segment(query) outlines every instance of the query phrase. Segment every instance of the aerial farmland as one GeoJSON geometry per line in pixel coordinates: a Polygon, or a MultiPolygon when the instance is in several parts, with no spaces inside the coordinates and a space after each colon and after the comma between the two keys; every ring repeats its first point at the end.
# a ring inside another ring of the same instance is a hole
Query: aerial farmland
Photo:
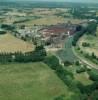
{"type": "Polygon", "coordinates": [[[0,100],[98,100],[98,7],[97,2],[93,4],[89,3],[83,3],[75,2],[55,2],[57,1],[48,2],[40,0],[39,1],[15,0],[17,1],[9,0],[0,2],[0,100]]]}

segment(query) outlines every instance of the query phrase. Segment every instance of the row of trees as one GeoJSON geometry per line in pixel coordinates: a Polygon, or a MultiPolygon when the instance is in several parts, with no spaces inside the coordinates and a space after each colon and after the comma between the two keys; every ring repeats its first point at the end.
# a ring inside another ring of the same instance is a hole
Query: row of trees
{"type": "Polygon", "coordinates": [[[72,43],[73,46],[76,46],[76,44],[80,37],[83,36],[84,32],[85,33],[84,29],[83,31],[78,32],[74,35],[72,43]]]}
{"type": "Polygon", "coordinates": [[[0,63],[14,62],[29,62],[42,61],[46,55],[46,52],[43,46],[37,46],[35,50],[35,51],[24,53],[20,52],[12,53],[0,53],[0,63]]]}
{"type": "MultiPolygon", "coordinates": [[[[60,65],[58,58],[54,56],[50,56],[46,57],[46,59],[44,61],[44,63],[48,64],[51,69],[54,70],[57,75],[64,83],[65,84],[66,84],[71,91],[77,93],[71,98],[74,100],[83,100],[84,97],[82,95],[80,91],[77,87],[77,81],[75,81],[74,76],[71,72],[65,69],[64,69],[62,65],[60,65]]],[[[61,96],[54,99],[55,100],[63,100],[63,96],[61,96]]]]}
{"type": "Polygon", "coordinates": [[[5,34],[6,34],[6,31],[2,30],[0,30],[0,35],[5,34]]]}
{"type": "Polygon", "coordinates": [[[2,29],[6,30],[11,31],[15,29],[15,26],[6,24],[2,24],[1,27],[2,29]]]}
{"type": "MultiPolygon", "coordinates": [[[[73,73],[63,68],[63,66],[59,64],[59,61],[57,57],[53,56],[48,56],[48,58],[47,56],[45,60],[44,58],[44,62],[49,65],[51,69],[53,69],[58,76],[69,88],[70,90],[71,88],[71,91],[75,92],[75,94],[72,98],[72,100],[88,100],[88,99],[91,95],[92,93],[98,89],[98,80],[97,82],[98,78],[98,74],[97,76],[94,74],[97,74],[97,71],[96,72],[96,73],[95,73],[90,70],[85,70],[89,72],[90,78],[90,79],[94,79],[92,80],[96,79],[97,80],[93,82],[95,83],[85,86],[81,83],[75,80],[74,75],[72,74],[73,73]]],[[[53,100],[63,100],[64,99],[64,95],[63,97],[62,95],[58,97],[53,100]]],[[[84,73],[84,69],[82,69],[83,71],[84,73]]]]}
{"type": "Polygon", "coordinates": [[[44,64],[45,62],[49,67],[50,65],[50,68],[54,70],[61,80],[63,80],[65,84],[69,86],[72,82],[71,82],[73,78],[73,74],[68,71],[63,69],[62,65],[60,65],[59,60],[56,56],[50,56],[46,57],[46,59],[44,60],[44,64]]]}
{"type": "Polygon", "coordinates": [[[86,53],[84,53],[84,56],[88,59],[97,64],[98,64],[98,58],[94,53],[93,51],[92,54],[86,53]]]}

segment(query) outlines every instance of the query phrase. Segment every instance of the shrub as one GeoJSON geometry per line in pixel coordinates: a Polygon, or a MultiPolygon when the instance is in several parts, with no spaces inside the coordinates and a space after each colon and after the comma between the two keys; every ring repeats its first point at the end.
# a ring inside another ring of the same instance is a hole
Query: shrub
{"type": "Polygon", "coordinates": [[[83,67],[81,67],[77,69],[76,72],[79,73],[85,72],[87,70],[83,67]]]}
{"type": "Polygon", "coordinates": [[[76,60],[75,65],[79,66],[81,64],[79,63],[81,62],[77,61],[76,60]]]}
{"type": "Polygon", "coordinates": [[[98,70],[93,69],[90,71],[88,71],[89,77],[90,79],[94,81],[98,81],[98,70]]]}
{"type": "Polygon", "coordinates": [[[81,49],[80,53],[83,54],[83,51],[81,49]]]}
{"type": "Polygon", "coordinates": [[[84,47],[89,47],[91,45],[89,43],[83,42],[82,45],[84,47]]]}
{"type": "Polygon", "coordinates": [[[6,31],[0,31],[0,35],[5,34],[6,34],[6,31]]]}
{"type": "Polygon", "coordinates": [[[64,64],[64,66],[69,66],[73,64],[69,61],[65,61],[64,64]]]}
{"type": "Polygon", "coordinates": [[[56,70],[57,68],[58,65],[59,67],[59,59],[57,57],[53,56],[49,56],[45,58],[44,62],[50,66],[53,70],[56,70]]]}

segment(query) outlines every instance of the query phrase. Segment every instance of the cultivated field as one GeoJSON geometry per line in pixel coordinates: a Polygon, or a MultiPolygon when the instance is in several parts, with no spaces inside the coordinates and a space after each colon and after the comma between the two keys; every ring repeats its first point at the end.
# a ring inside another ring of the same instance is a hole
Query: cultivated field
{"type": "MultiPolygon", "coordinates": [[[[83,21],[78,19],[74,19],[71,17],[63,17],[66,16],[71,16],[69,12],[68,13],[68,9],[64,8],[66,9],[58,8],[50,9],[46,8],[48,9],[44,8],[46,9],[42,8],[35,8],[29,11],[30,12],[26,11],[25,14],[27,15],[22,17],[24,18],[18,16],[18,17],[13,16],[13,18],[11,18],[9,19],[13,21],[13,19],[14,17],[14,21],[21,20],[22,20],[24,19],[22,18],[29,19],[28,21],[24,21],[24,22],[17,23],[17,25],[24,25],[31,26],[36,24],[37,25],[54,25],[60,23],[68,23],[66,22],[70,21],[74,24],[77,24],[82,22],[83,21]],[[33,18],[34,17],[36,18],[33,18]]],[[[13,13],[15,13],[14,11],[13,13]]]]}
{"type": "Polygon", "coordinates": [[[24,52],[26,52],[34,50],[34,45],[29,43],[25,42],[24,41],[17,38],[10,34],[6,34],[4,35],[0,35],[0,52],[13,52],[11,53],[19,51],[24,52]]]}
{"type": "Polygon", "coordinates": [[[28,25],[26,26],[37,25],[54,25],[60,23],[68,23],[66,22],[70,21],[74,24],[82,23],[81,22],[81,20],[76,19],[66,18],[54,16],[46,16],[48,17],[44,17],[37,19],[35,19],[21,23],[18,23],[19,25],[24,24],[28,25]]]}
{"type": "Polygon", "coordinates": [[[70,100],[71,95],[75,94],[71,92],[70,92],[67,87],[56,75],[47,65],[41,62],[36,62],[38,63],[17,64],[19,63],[13,64],[0,65],[0,100],[55,100],[53,99],[62,95],[66,97],[65,98],[64,100],[70,100]]]}

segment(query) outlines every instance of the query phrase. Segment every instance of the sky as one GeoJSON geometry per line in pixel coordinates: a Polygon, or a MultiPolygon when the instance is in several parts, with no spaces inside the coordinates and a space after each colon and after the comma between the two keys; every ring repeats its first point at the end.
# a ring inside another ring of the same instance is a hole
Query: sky
{"type": "MultiPolygon", "coordinates": [[[[94,3],[98,3],[98,0],[3,0],[4,1],[50,1],[63,2],[83,2],[86,3],[84,2],[90,3],[88,2],[94,3]]],[[[1,2],[2,0],[0,0],[1,2]]]]}

